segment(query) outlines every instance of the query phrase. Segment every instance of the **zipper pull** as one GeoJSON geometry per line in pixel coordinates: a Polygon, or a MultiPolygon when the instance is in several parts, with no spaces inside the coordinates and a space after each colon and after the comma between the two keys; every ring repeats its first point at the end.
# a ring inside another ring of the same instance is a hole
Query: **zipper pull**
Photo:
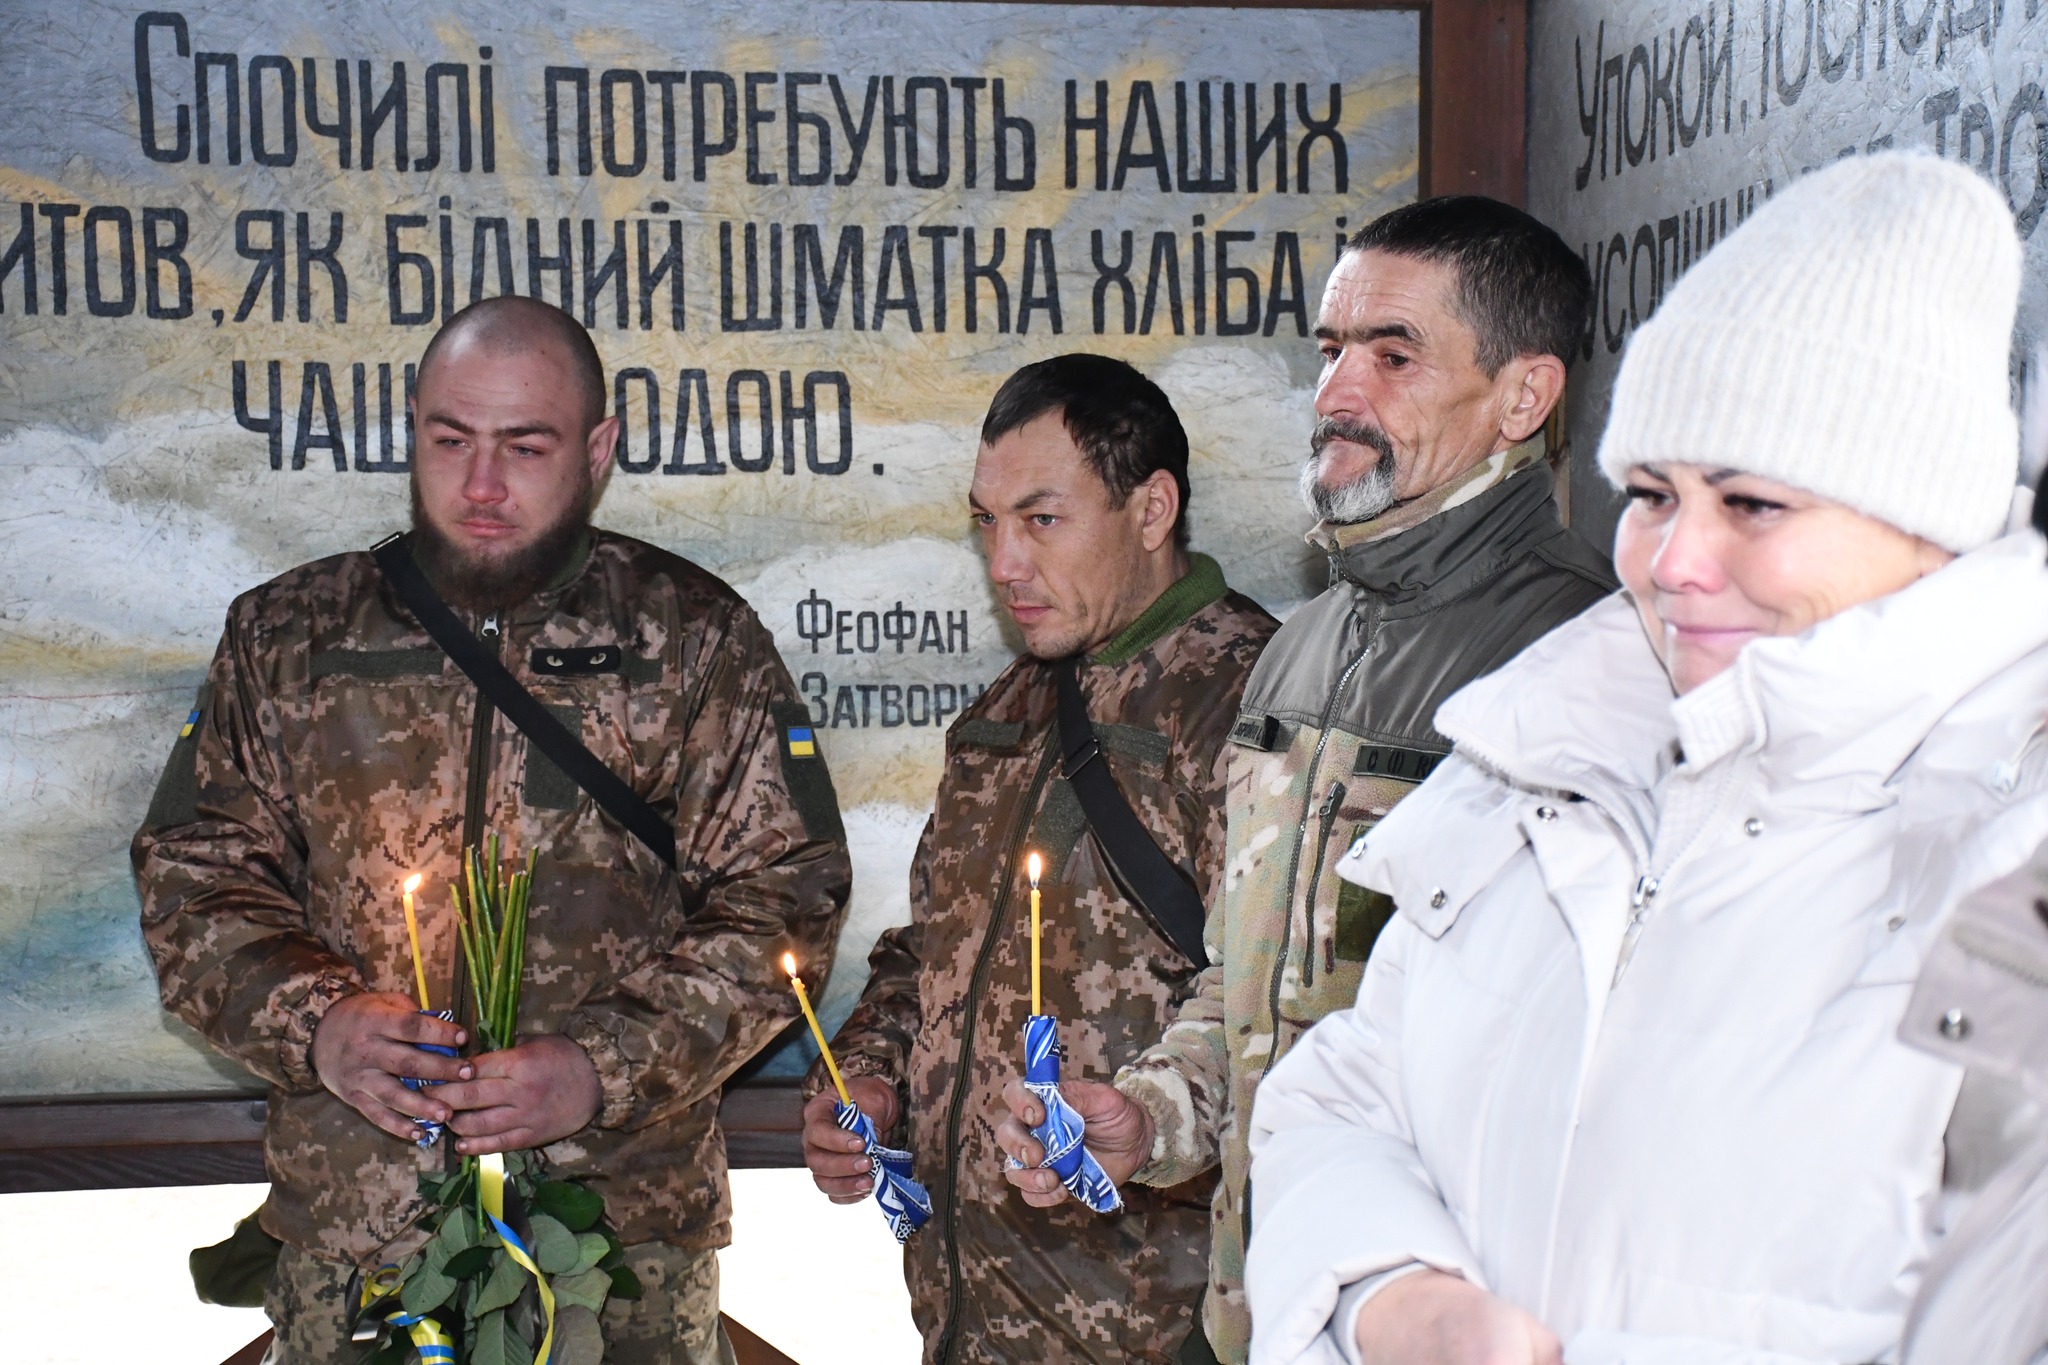
{"type": "Polygon", "coordinates": [[[1326,822],[1331,819],[1340,805],[1346,792],[1346,786],[1340,781],[1334,781],[1318,810],[1319,817],[1326,822]]]}
{"type": "Polygon", "coordinates": [[[1625,930],[1610,988],[1618,985],[1632,958],[1641,934],[1650,905],[1659,890],[1660,881],[1647,875],[1639,876],[1630,898],[1631,914],[1625,930]]]}
{"type": "Polygon", "coordinates": [[[480,634],[487,639],[496,639],[500,633],[500,627],[498,614],[494,612],[485,617],[480,629],[480,634]]]}

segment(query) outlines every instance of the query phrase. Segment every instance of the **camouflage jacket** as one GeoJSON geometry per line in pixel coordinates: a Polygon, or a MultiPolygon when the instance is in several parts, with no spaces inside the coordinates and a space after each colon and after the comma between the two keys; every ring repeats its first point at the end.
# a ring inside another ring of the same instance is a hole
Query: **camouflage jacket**
{"type": "Polygon", "coordinates": [[[1273,1064],[1318,1018],[1354,1002],[1371,946],[1392,910],[1390,901],[1331,875],[1334,858],[1425,777],[1451,746],[1431,723],[1441,701],[1612,590],[1606,565],[1560,525],[1539,438],[1497,454],[1462,480],[1359,526],[1319,527],[1309,536],[1330,557],[1331,587],[1292,616],[1258,662],[1228,742],[1228,869],[1204,930],[1212,965],[1159,1044],[1117,1074],[1118,1087],[1148,1108],[1157,1132],[1152,1159],[1136,1179],[1173,1187],[1219,1165],[1205,1326],[1220,1361],[1246,1361],[1250,1332],[1241,1279],[1249,1216],[1246,1128],[1256,1086],[1273,1064]]]}
{"type": "Polygon", "coordinates": [[[300,567],[236,599],[209,674],[133,847],[146,938],[166,1007],[271,1086],[265,1157],[272,1188],[260,1221],[277,1238],[325,1257],[364,1263],[403,1247],[420,1212],[415,1177],[451,1158],[381,1133],[321,1086],[308,1059],[313,1029],[334,1001],[367,989],[414,993],[399,884],[418,870],[422,949],[435,1006],[454,998],[458,949],[449,890],[463,845],[497,832],[512,852],[541,851],[531,902],[521,1026],[573,1037],[595,1062],[604,1097],[595,1123],[545,1150],[562,1175],[595,1177],[624,1240],[709,1249],[729,1241],[725,1156],[716,1118],[720,1082],[792,1020],[796,1006],[776,958],[787,948],[807,962],[825,962],[849,892],[850,869],[829,776],[806,741],[809,723],[766,628],[727,586],[695,565],[641,542],[597,531],[554,585],[480,627],[512,672],[610,767],[675,824],[679,872],[671,872],[490,707],[397,600],[368,553],[349,553],[300,567]]]}
{"type": "MultiPolygon", "coordinates": [[[[949,730],[945,771],[911,870],[911,923],[881,936],[863,997],[832,1045],[848,1074],[887,1076],[899,1086],[917,1175],[933,1193],[935,1217],[906,1244],[906,1272],[927,1362],[1169,1362],[1187,1335],[1204,1280],[1211,1176],[1196,1169],[1177,1188],[1126,1187],[1124,1213],[1101,1217],[1070,1201],[1051,1211],[1028,1207],[1006,1182],[993,1131],[1006,1112],[1000,1093],[1022,1071],[1021,1034],[1030,1010],[1027,851],[1043,853],[1043,1008],[1061,1020],[1066,1077],[1104,1081],[1154,1042],[1192,988],[1196,968],[1114,883],[1070,785],[1058,773],[1055,669],[1028,656],[1011,666],[949,730]]],[[[1084,667],[1081,680],[1104,753],[1119,787],[1165,854],[1212,893],[1223,875],[1223,744],[1252,664],[1276,624],[1251,600],[1228,591],[1215,562],[1197,555],[1195,567],[1084,667]]]]}

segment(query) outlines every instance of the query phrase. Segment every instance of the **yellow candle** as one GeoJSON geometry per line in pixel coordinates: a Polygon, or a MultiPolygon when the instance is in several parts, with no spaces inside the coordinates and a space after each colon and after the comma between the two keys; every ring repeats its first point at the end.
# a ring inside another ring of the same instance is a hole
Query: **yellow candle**
{"type": "Polygon", "coordinates": [[[1041,915],[1039,882],[1042,870],[1042,859],[1036,851],[1027,858],[1027,870],[1030,881],[1030,952],[1031,1014],[1041,1014],[1041,915]]]}
{"type": "Polygon", "coordinates": [[[852,1102],[821,1027],[809,1001],[803,981],[797,974],[796,963],[793,954],[785,953],[781,962],[789,977],[804,1017],[812,1033],[841,1102],[850,1106],[852,1102]]]}
{"type": "Polygon", "coordinates": [[[403,904],[420,1007],[422,1011],[430,1011],[428,988],[422,958],[417,925],[414,895],[422,880],[422,875],[415,873],[408,877],[403,885],[403,904]]]}

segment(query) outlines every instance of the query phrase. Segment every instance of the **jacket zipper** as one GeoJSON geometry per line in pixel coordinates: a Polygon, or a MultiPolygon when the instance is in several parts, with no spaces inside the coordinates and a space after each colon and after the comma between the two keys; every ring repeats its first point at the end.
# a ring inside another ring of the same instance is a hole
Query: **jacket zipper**
{"type": "Polygon", "coordinates": [[[1303,982],[1304,988],[1313,987],[1316,945],[1313,939],[1313,912],[1319,887],[1320,876],[1324,868],[1332,825],[1346,793],[1346,785],[1340,780],[1333,780],[1325,799],[1318,808],[1318,835],[1315,855],[1305,897],[1306,912],[1305,921],[1311,931],[1305,945],[1303,982]]]}
{"type": "Polygon", "coordinates": [[[963,1300],[957,1240],[957,1186],[961,1124],[970,1083],[978,1009],[1011,895],[1017,859],[1057,753],[1049,735],[1044,752],[1005,845],[1001,866],[1005,870],[977,956],[962,1014],[962,1033],[951,1101],[948,1105],[945,1136],[947,1154],[944,1241],[948,1278],[948,1306],[936,1356],[941,1363],[952,1360],[963,1300]]]}
{"type": "MultiPolygon", "coordinates": [[[[1319,734],[1306,777],[1306,790],[1313,791],[1321,762],[1329,741],[1331,722],[1353,678],[1371,652],[1380,622],[1377,606],[1369,601],[1367,611],[1368,623],[1364,645],[1345,669],[1327,700],[1320,721],[1319,734]]],[[[1269,984],[1269,1015],[1272,1033],[1268,1059],[1263,1070],[1268,1073],[1277,1062],[1281,1035],[1280,996],[1291,943],[1293,917],[1291,903],[1283,916],[1283,934],[1269,984]]],[[[1285,885],[1290,898],[1299,872],[1300,859],[1312,815],[1305,806],[1291,853],[1285,885]]],[[[1313,901],[1305,909],[1309,922],[1305,931],[1312,934],[1313,901]]],[[[1305,956],[1312,959],[1315,947],[1310,941],[1305,956]]],[[[1322,850],[1318,849],[1318,871],[1322,850]]],[[[1305,984],[1313,978],[1307,975],[1305,984]]]]}

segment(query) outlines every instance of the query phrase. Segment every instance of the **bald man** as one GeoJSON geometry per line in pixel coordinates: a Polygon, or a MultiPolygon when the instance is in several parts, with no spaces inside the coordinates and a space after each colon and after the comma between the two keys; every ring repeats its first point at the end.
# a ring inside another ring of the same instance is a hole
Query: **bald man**
{"type": "Polygon", "coordinates": [[[703,1364],[730,1358],[717,1327],[717,1248],[729,1242],[725,1156],[715,1120],[720,1084],[790,1021],[795,1008],[778,956],[827,962],[849,890],[849,864],[831,781],[770,633],[726,583],[670,553],[589,525],[618,437],[595,347],[572,317],[537,301],[507,298],[478,303],[448,322],[422,355],[414,405],[411,559],[468,630],[673,832],[674,864],[620,824],[522,734],[433,642],[369,553],[345,553],[295,569],[240,597],[132,848],[144,930],[166,1007],[271,1087],[265,1156],[272,1183],[259,1225],[282,1245],[267,1297],[279,1365],[359,1359],[350,1337],[351,1277],[408,1255],[425,1240],[417,1179],[458,1155],[542,1148],[554,1177],[594,1180],[645,1293],[604,1307],[606,1361],[703,1364]],[[449,893],[462,851],[495,834],[516,857],[537,852],[518,1041],[497,1052],[473,1047],[449,893]],[[458,1010],[456,1024],[420,1013],[398,887],[422,873],[420,947],[432,1004],[458,1010]],[[447,1124],[442,1149],[416,1147],[421,1119],[447,1124]],[[462,1050],[448,1059],[416,1050],[418,1043],[462,1050]],[[415,1092],[402,1076],[445,1083],[415,1092]]]}

